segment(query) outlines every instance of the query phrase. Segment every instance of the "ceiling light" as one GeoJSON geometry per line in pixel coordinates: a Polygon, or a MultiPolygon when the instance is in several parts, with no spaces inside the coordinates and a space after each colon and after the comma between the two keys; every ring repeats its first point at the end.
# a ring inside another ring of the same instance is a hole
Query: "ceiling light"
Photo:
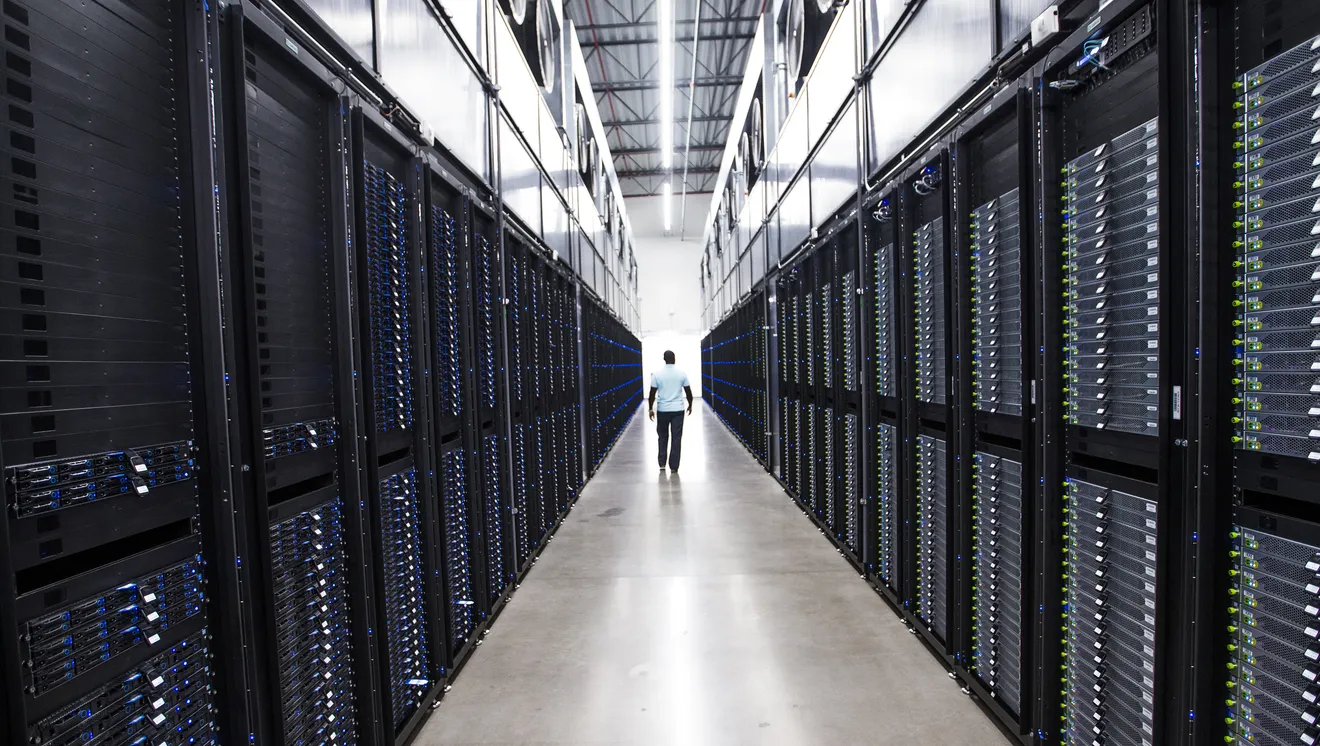
{"type": "Polygon", "coordinates": [[[658,0],[657,5],[658,22],[659,72],[659,102],[660,152],[663,169],[672,169],[673,159],[673,95],[675,90],[673,63],[673,7],[672,0],[658,0]]]}

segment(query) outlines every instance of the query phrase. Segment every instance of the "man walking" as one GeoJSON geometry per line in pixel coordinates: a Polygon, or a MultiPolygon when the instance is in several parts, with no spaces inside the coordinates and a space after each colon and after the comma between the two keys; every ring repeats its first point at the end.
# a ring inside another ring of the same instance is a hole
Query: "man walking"
{"type": "Polygon", "coordinates": [[[680,466],[681,442],[684,418],[684,406],[681,394],[686,393],[686,414],[691,415],[693,396],[687,375],[675,366],[675,353],[667,350],[664,354],[665,367],[652,374],[648,402],[650,419],[657,422],[657,430],[659,437],[659,470],[664,471],[668,453],[668,467],[676,474],[680,466]],[[672,434],[672,449],[669,443],[672,434]],[[659,417],[657,421],[657,400],[659,417]]]}

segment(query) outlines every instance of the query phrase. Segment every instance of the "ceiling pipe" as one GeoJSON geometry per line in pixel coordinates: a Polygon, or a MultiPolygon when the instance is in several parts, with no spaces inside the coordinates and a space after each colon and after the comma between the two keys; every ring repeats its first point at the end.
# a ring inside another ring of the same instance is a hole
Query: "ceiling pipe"
{"type": "Polygon", "coordinates": [[[698,0],[693,28],[691,75],[689,87],[689,106],[686,129],[680,213],[680,241],[685,240],[685,222],[687,187],[687,183],[689,167],[689,156],[691,147],[697,71],[697,60],[702,2],[698,0]]]}

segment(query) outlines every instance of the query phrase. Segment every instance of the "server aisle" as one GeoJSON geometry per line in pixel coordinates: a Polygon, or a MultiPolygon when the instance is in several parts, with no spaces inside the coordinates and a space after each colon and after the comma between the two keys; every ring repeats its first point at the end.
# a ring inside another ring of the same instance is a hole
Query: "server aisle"
{"type": "Polygon", "coordinates": [[[685,423],[682,473],[657,475],[653,462],[657,438],[653,423],[638,417],[626,428],[548,549],[542,554],[478,654],[472,658],[416,742],[444,746],[473,742],[516,743],[532,738],[551,743],[822,743],[869,744],[895,733],[911,743],[1004,746],[1012,743],[955,684],[918,641],[801,514],[799,506],[777,490],[774,480],[708,407],[702,406],[685,423]],[[638,666],[638,651],[647,651],[646,675],[623,675],[638,666]]]}

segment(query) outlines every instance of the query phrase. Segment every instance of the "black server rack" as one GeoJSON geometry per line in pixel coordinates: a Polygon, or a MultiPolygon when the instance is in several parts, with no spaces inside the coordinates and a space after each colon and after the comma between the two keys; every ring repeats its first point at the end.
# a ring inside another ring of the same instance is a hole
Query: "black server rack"
{"type": "Polygon", "coordinates": [[[462,661],[471,649],[481,618],[478,603],[485,574],[480,572],[480,483],[473,478],[471,453],[475,452],[471,426],[473,387],[470,362],[472,351],[467,332],[472,324],[468,299],[471,233],[474,214],[485,211],[485,206],[474,196],[455,183],[439,161],[430,157],[425,160],[423,220],[427,253],[424,292],[428,293],[431,414],[434,504],[433,530],[438,534],[435,552],[439,561],[442,615],[433,623],[442,639],[435,644],[452,667],[462,661]]]}
{"type": "Polygon", "coordinates": [[[351,320],[349,305],[348,208],[346,182],[349,124],[331,74],[313,60],[290,50],[266,16],[234,7],[223,21],[226,61],[221,74],[226,101],[232,248],[229,274],[234,302],[235,380],[247,410],[240,448],[253,467],[245,491],[252,510],[251,531],[263,584],[255,607],[266,627],[262,662],[269,674],[263,692],[269,703],[269,738],[276,743],[298,743],[316,739],[359,740],[377,721],[372,674],[375,659],[367,634],[370,592],[356,462],[351,320]]]}
{"type": "Polygon", "coordinates": [[[532,332],[533,322],[532,296],[534,292],[529,281],[531,266],[536,260],[523,242],[510,240],[506,244],[506,295],[509,301],[506,319],[507,347],[507,375],[509,395],[510,440],[509,444],[511,459],[510,488],[513,508],[516,566],[521,570],[530,563],[543,536],[536,476],[532,471],[534,444],[529,421],[534,421],[534,409],[537,392],[536,381],[529,367],[535,353],[535,337],[532,332]]]}
{"type": "MultiPolygon", "coordinates": [[[[1175,114],[1188,92],[1179,45],[1185,34],[1178,4],[1130,2],[1114,8],[1102,18],[1104,29],[1073,33],[1038,69],[1040,209],[1042,215],[1040,296],[1042,407],[1040,480],[1045,492],[1037,514],[1044,525],[1043,545],[1063,561],[1062,598],[1047,590],[1040,602],[1063,610],[1062,693],[1057,721],[1067,742],[1107,741],[1140,744],[1172,743],[1186,727],[1187,711],[1173,697],[1185,677],[1181,634],[1194,626],[1170,600],[1182,582],[1188,547],[1181,539],[1193,476],[1184,463],[1190,397],[1182,396],[1189,372],[1199,366],[1187,326],[1198,287],[1185,276],[1196,269],[1186,178],[1187,126],[1175,114]],[[1061,247],[1062,262],[1048,261],[1053,247],[1061,247]]],[[[1047,639],[1040,656],[1048,661],[1056,654],[1047,639]]],[[[1052,722],[1052,700],[1042,712],[1042,722],[1052,722]]]]}
{"type": "Polygon", "coordinates": [[[778,416],[780,425],[778,442],[779,452],[779,479],[794,496],[801,495],[799,480],[800,470],[799,431],[798,427],[801,369],[800,336],[798,314],[797,273],[789,271],[776,279],[776,324],[779,347],[777,375],[778,376],[779,408],[778,416]]]}
{"type": "Polygon", "coordinates": [[[766,363],[765,298],[764,291],[760,289],[702,340],[703,366],[703,398],[726,426],[763,465],[769,463],[766,363]]]}
{"type": "Polygon", "coordinates": [[[586,389],[582,395],[587,408],[589,469],[593,474],[637,411],[641,400],[643,382],[640,342],[627,328],[592,297],[584,296],[582,307],[582,328],[586,389]]]}
{"type": "Polygon", "coordinates": [[[815,253],[815,276],[813,284],[812,301],[813,361],[808,370],[813,371],[816,407],[811,447],[815,455],[815,469],[814,508],[817,516],[831,535],[837,535],[837,512],[838,504],[835,478],[838,455],[835,451],[836,414],[838,405],[835,396],[836,370],[836,344],[834,319],[838,304],[835,283],[835,275],[838,258],[833,245],[828,245],[815,253]]]}
{"type": "Polygon", "coordinates": [[[970,626],[959,639],[963,668],[973,674],[971,685],[1020,736],[1030,728],[1036,644],[1043,615],[1033,602],[1044,579],[1055,564],[1038,555],[1034,468],[1036,449],[1031,391],[1035,379],[1034,288],[1038,281],[1036,244],[1030,95],[1015,84],[1008,87],[954,133],[955,212],[959,217],[955,231],[957,254],[966,258],[955,267],[957,340],[954,344],[955,402],[961,412],[955,436],[960,457],[971,461],[971,473],[959,490],[965,509],[956,519],[966,529],[956,552],[971,558],[966,580],[956,591],[963,610],[957,616],[970,626]]]}
{"type": "Polygon", "coordinates": [[[354,201],[355,306],[359,329],[359,366],[362,383],[365,496],[375,569],[374,624],[386,741],[410,738],[442,686],[446,671],[440,634],[443,612],[438,602],[441,594],[435,583],[441,564],[434,537],[437,524],[431,455],[429,370],[425,363],[430,349],[425,333],[429,296],[423,285],[427,221],[422,221],[429,176],[411,143],[371,109],[353,109],[351,155],[354,201]]]}
{"type": "Polygon", "coordinates": [[[863,516],[865,505],[862,495],[863,451],[864,441],[862,435],[861,317],[863,308],[858,291],[862,265],[859,259],[859,226],[855,216],[849,215],[825,233],[827,244],[833,256],[834,281],[826,285],[831,301],[831,346],[825,353],[834,360],[827,382],[830,387],[834,415],[831,434],[832,470],[829,477],[833,492],[834,538],[852,561],[859,565],[864,563],[864,548],[874,540],[863,516]]]}
{"type": "Polygon", "coordinates": [[[897,252],[898,221],[895,206],[898,198],[889,191],[870,196],[858,219],[863,235],[862,262],[866,284],[862,306],[863,332],[868,340],[867,353],[862,362],[868,412],[867,446],[865,450],[864,490],[872,510],[867,529],[875,536],[874,552],[867,557],[867,570],[892,600],[901,605],[910,586],[903,578],[912,564],[904,560],[906,547],[911,546],[907,528],[912,523],[903,495],[911,478],[901,466],[907,450],[901,435],[905,414],[902,396],[910,358],[904,352],[899,332],[909,311],[901,301],[901,289],[906,282],[905,267],[899,262],[897,252]]]}
{"type": "Polygon", "coordinates": [[[1320,410],[1316,329],[1320,312],[1320,267],[1315,246],[1317,178],[1313,91],[1320,82],[1320,9],[1303,2],[1264,3],[1242,0],[1231,9],[1233,22],[1224,24],[1224,81],[1222,162],[1223,200],[1231,205],[1223,221],[1223,264],[1230,274],[1232,312],[1221,326],[1231,330],[1231,345],[1225,344],[1228,425],[1216,433],[1220,442],[1231,445],[1233,502],[1226,542],[1218,548],[1220,602],[1226,610],[1226,636],[1215,641],[1229,672],[1225,687],[1208,694],[1223,703],[1226,743],[1305,743],[1320,739],[1320,707],[1316,703],[1320,594],[1320,512],[1316,508],[1317,464],[1320,460],[1320,410]]]}
{"type": "MultiPolygon", "coordinates": [[[[850,561],[863,566],[865,549],[875,537],[865,495],[868,439],[863,431],[863,388],[871,367],[862,357],[863,318],[872,305],[862,302],[869,263],[858,262],[859,228],[854,214],[836,219],[822,231],[818,243],[784,267],[775,280],[778,339],[779,457],[777,477],[850,561]]],[[[732,325],[728,335],[748,334],[756,328],[736,313],[724,323],[732,325]]]]}
{"type": "Polygon", "coordinates": [[[124,14],[112,3],[15,2],[5,5],[6,126],[0,311],[6,391],[0,411],[0,450],[7,494],[0,526],[0,639],[5,715],[0,731],[6,743],[130,743],[140,739],[216,743],[219,706],[213,630],[225,625],[210,599],[220,597],[211,531],[202,530],[213,492],[198,460],[210,451],[203,386],[214,358],[203,352],[199,315],[206,300],[194,288],[204,248],[196,243],[194,200],[188,185],[196,156],[209,146],[195,140],[190,129],[200,111],[193,87],[202,85],[184,39],[194,39],[202,18],[182,4],[158,3],[124,14]]]}
{"type": "Polygon", "coordinates": [[[472,396],[469,451],[472,455],[470,481],[478,498],[474,505],[473,525],[478,527],[482,602],[479,607],[482,620],[489,619],[516,576],[512,503],[507,485],[505,342],[505,273],[503,267],[503,229],[492,212],[473,208],[469,230],[470,252],[468,259],[469,356],[473,379],[470,388],[472,396]]]}
{"type": "Polygon", "coordinates": [[[509,395],[511,471],[508,480],[514,519],[510,530],[519,570],[525,570],[550,532],[574,502],[582,486],[583,471],[576,287],[562,266],[536,243],[519,233],[506,244],[507,332],[507,375],[509,395]]]}
{"type": "Polygon", "coordinates": [[[947,661],[962,654],[961,636],[966,632],[957,600],[964,577],[967,555],[959,550],[967,529],[959,520],[964,505],[961,491],[969,459],[964,458],[954,413],[959,401],[953,375],[960,329],[953,308],[957,291],[954,240],[950,152],[941,143],[921,162],[900,178],[894,189],[898,202],[896,246],[900,269],[899,298],[912,310],[897,326],[899,347],[907,357],[906,373],[899,388],[903,444],[899,464],[907,464],[907,488],[903,498],[909,518],[903,550],[907,563],[905,594],[916,621],[915,627],[947,661]]]}
{"type": "Polygon", "coordinates": [[[781,320],[781,329],[786,329],[788,366],[783,369],[786,380],[779,387],[788,410],[784,413],[786,437],[780,442],[789,478],[788,489],[809,515],[823,524],[828,500],[822,475],[832,473],[832,455],[826,449],[826,411],[832,409],[832,403],[827,403],[822,392],[825,365],[823,353],[826,345],[821,333],[823,310],[832,304],[821,302],[824,292],[818,285],[818,277],[829,277],[817,269],[821,259],[817,253],[808,253],[781,274],[779,297],[786,319],[781,320]]]}

